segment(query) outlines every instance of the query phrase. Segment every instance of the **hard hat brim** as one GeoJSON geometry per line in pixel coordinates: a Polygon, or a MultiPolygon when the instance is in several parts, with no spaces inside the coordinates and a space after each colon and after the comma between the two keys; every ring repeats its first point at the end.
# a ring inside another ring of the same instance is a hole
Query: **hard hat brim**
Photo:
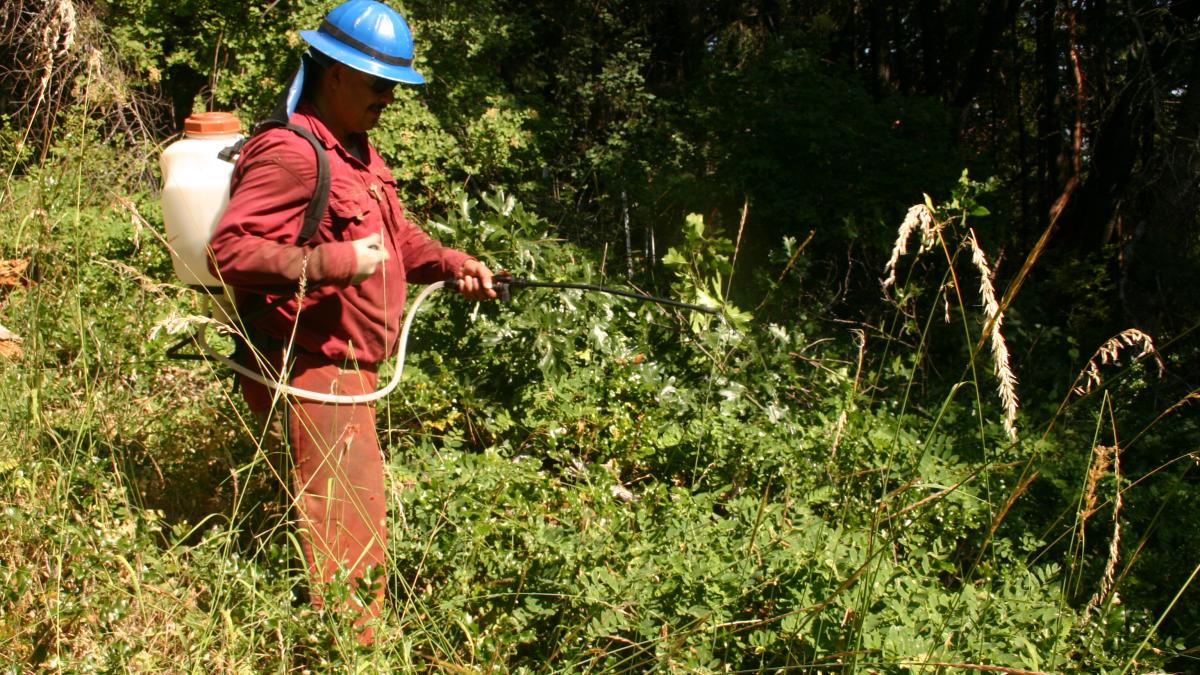
{"type": "Polygon", "coordinates": [[[401,83],[419,85],[425,83],[425,78],[410,66],[403,66],[387,64],[342,43],[326,34],[316,30],[306,30],[298,33],[310,46],[337,61],[357,70],[389,80],[401,83]]]}

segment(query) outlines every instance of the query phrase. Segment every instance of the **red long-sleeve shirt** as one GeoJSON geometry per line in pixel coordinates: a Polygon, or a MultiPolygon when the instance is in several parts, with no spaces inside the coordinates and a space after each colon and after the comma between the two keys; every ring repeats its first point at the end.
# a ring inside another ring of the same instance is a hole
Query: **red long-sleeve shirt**
{"type": "Polygon", "coordinates": [[[430,283],[455,276],[469,255],[441,245],[407,220],[396,193],[394,177],[364,135],[360,141],[369,154],[366,164],[352,154],[335,138],[310,106],[301,105],[289,121],[310,129],[326,149],[330,170],[329,206],[312,238],[303,246],[296,245],[305,210],[316,185],[317,162],[309,142],[283,127],[261,133],[245,143],[233,175],[230,201],[210,241],[213,273],[235,289],[239,307],[257,308],[282,296],[294,295],[302,274],[306,277],[308,290],[298,317],[294,298],[252,320],[254,329],[284,343],[292,337],[294,325],[296,346],[338,362],[351,360],[373,365],[393,355],[406,297],[406,282],[430,283]],[[389,257],[366,281],[350,286],[356,259],[350,242],[380,232],[389,257]]]}

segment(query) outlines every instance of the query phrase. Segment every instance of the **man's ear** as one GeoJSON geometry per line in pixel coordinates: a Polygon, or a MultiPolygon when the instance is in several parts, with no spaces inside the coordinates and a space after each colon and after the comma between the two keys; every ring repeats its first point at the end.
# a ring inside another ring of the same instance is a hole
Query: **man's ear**
{"type": "Polygon", "coordinates": [[[346,83],[346,78],[349,70],[347,66],[338,62],[335,62],[326,68],[325,75],[328,80],[330,85],[340,88],[346,83]]]}

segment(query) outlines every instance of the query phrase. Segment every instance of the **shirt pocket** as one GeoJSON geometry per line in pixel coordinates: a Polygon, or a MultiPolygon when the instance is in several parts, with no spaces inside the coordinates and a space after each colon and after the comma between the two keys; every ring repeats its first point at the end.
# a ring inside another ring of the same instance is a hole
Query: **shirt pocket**
{"type": "Polygon", "coordinates": [[[349,241],[361,238],[378,231],[377,203],[366,194],[350,195],[335,195],[330,196],[330,239],[336,241],[349,241]]]}
{"type": "Polygon", "coordinates": [[[379,207],[384,215],[384,219],[392,230],[396,232],[402,232],[408,223],[406,210],[400,198],[396,182],[391,173],[376,173],[378,183],[381,187],[382,198],[379,207]]]}
{"type": "Polygon", "coordinates": [[[377,180],[381,187],[384,198],[392,204],[403,210],[402,204],[399,198],[396,179],[388,172],[376,173],[377,180]]]}

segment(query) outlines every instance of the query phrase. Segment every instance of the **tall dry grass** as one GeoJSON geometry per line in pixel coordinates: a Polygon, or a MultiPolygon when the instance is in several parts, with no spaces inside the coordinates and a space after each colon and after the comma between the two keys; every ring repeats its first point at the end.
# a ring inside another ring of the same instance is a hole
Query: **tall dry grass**
{"type": "Polygon", "coordinates": [[[972,251],[972,262],[980,276],[980,293],[986,319],[985,332],[989,334],[989,339],[993,363],[993,372],[997,378],[998,395],[1005,412],[1003,426],[1010,440],[1017,441],[1016,419],[1019,405],[1016,390],[1017,380],[1011,364],[1010,354],[1001,330],[1004,319],[993,285],[993,274],[983,250],[977,240],[974,229],[968,231],[965,241],[972,251]]]}
{"type": "Polygon", "coordinates": [[[1131,349],[1137,349],[1138,353],[1134,357],[1134,361],[1140,361],[1149,356],[1154,358],[1160,377],[1165,369],[1165,365],[1155,346],[1153,339],[1141,330],[1134,328],[1130,328],[1112,337],[1100,346],[1077,377],[1070,390],[1077,396],[1085,396],[1102,384],[1101,366],[1117,363],[1122,353],[1131,349]]]}
{"type": "MultiPolygon", "coordinates": [[[[960,243],[971,251],[971,261],[979,276],[980,295],[985,322],[983,332],[989,342],[992,359],[992,370],[997,379],[997,391],[1004,413],[1002,425],[1007,436],[1014,442],[1018,439],[1016,423],[1019,408],[1018,383],[1007,344],[1002,331],[1004,315],[993,284],[994,273],[973,229],[968,229],[960,243]]],[[[915,232],[920,235],[920,245],[915,255],[919,256],[940,244],[947,252],[947,258],[951,260],[945,240],[946,221],[938,221],[928,204],[919,204],[911,206],[898,230],[897,237],[885,268],[886,275],[880,282],[885,295],[896,283],[897,266],[901,257],[908,253],[908,242],[915,232]]],[[[943,287],[942,294],[947,322],[950,316],[949,292],[943,287]]],[[[956,275],[952,284],[958,284],[956,275]]]]}
{"type": "MultiPolygon", "coordinates": [[[[98,121],[101,138],[107,142],[119,138],[130,147],[154,142],[155,129],[165,118],[165,106],[157,94],[136,85],[111,44],[111,38],[93,15],[90,5],[69,0],[7,0],[0,4],[0,114],[9,115],[14,129],[19,130],[18,150],[32,149],[36,160],[44,160],[64,111],[79,103],[85,95],[79,89],[81,81],[87,81],[88,115],[98,121]]],[[[145,164],[150,155],[130,159],[145,164]]]]}
{"type": "Polygon", "coordinates": [[[1084,493],[1083,504],[1078,522],[1078,534],[1081,550],[1085,539],[1086,524],[1091,515],[1095,514],[1099,507],[1097,493],[1099,482],[1111,467],[1114,479],[1114,492],[1112,502],[1112,517],[1113,529],[1109,544],[1109,549],[1100,588],[1091,596],[1085,608],[1084,617],[1085,622],[1092,612],[1106,600],[1114,590],[1116,567],[1120,558],[1121,526],[1121,513],[1123,505],[1122,489],[1120,484],[1121,472],[1120,456],[1121,450],[1119,446],[1097,445],[1093,450],[1093,460],[1088,472],[1084,493]]]}
{"type": "Polygon", "coordinates": [[[917,256],[933,248],[944,224],[936,221],[930,208],[924,204],[918,204],[909,208],[899,230],[889,259],[885,266],[886,277],[881,281],[882,290],[886,293],[896,282],[896,267],[901,256],[908,254],[908,242],[914,232],[919,233],[921,238],[917,256]]]}

